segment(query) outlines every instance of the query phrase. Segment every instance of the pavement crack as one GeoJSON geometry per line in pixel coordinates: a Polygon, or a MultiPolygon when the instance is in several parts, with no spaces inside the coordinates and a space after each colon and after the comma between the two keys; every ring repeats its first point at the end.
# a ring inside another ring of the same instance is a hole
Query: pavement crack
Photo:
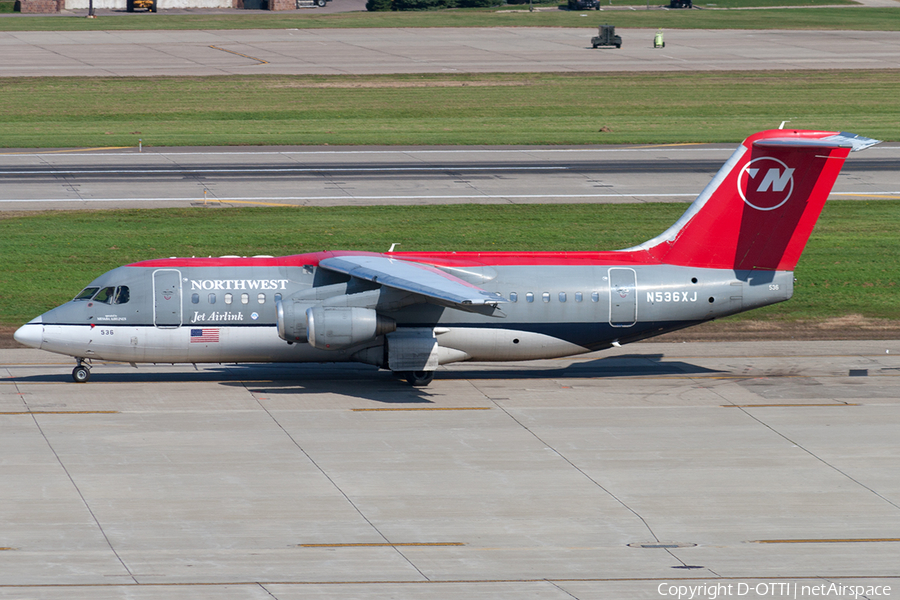
{"type": "Polygon", "coordinates": [[[262,583],[257,583],[258,587],[262,589],[268,596],[276,600],[278,600],[277,596],[276,596],[262,583]]]}
{"type": "Polygon", "coordinates": [[[426,581],[431,581],[429,577],[425,575],[411,559],[403,553],[401,549],[385,536],[383,532],[371,521],[351,498],[297,440],[278,420],[272,413],[250,389],[246,387],[246,382],[241,382],[260,407],[291,442],[322,475],[371,528],[385,543],[389,545],[426,581]]]}
{"type": "Polygon", "coordinates": [[[39,433],[40,433],[48,447],[70,482],[91,518],[93,520],[111,551],[128,575],[128,577],[136,584],[140,584],[131,570],[116,550],[104,529],[78,485],[59,455],[43,429],[35,413],[27,406],[27,402],[23,400],[39,433]]]}
{"type": "MultiPolygon", "coordinates": [[[[640,520],[645,527],[656,542],[662,542],[645,518],[623,500],[575,464],[557,449],[547,442],[531,429],[524,424],[493,398],[480,389],[476,384],[469,380],[470,385],[487,400],[492,403],[520,427],[553,452],[589,481],[640,520]]],[[[674,558],[686,566],[685,563],[673,555],[674,558]]]]}
{"type": "Polygon", "coordinates": [[[803,451],[813,458],[850,481],[874,495],[896,509],[900,510],[900,505],[890,499],[851,475],[847,472],[832,464],[812,451],[753,414],[746,407],[736,404],[711,387],[708,389],[722,398],[723,402],[733,406],[739,410],[744,414],[784,440],[803,451]]]}
{"type": "Polygon", "coordinates": [[[561,592],[574,599],[579,600],[577,596],[576,596],[553,581],[548,579],[547,582],[548,583],[557,589],[561,592]]]}

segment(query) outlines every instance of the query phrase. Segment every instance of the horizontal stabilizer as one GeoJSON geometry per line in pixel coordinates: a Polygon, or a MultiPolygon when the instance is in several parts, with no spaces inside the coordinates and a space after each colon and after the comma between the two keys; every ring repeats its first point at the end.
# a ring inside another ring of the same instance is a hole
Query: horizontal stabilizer
{"type": "Polygon", "coordinates": [[[763,147],[823,148],[848,148],[853,152],[860,151],[880,143],[881,141],[846,132],[842,132],[837,134],[817,139],[792,137],[778,138],[779,137],[758,140],[753,143],[754,146],[763,147]]]}

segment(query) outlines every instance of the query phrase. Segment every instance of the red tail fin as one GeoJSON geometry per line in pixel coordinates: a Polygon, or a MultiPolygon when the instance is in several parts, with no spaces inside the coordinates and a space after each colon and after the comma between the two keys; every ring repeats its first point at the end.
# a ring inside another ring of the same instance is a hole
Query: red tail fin
{"type": "Polygon", "coordinates": [[[803,250],[848,153],[874,145],[877,141],[845,133],[789,130],[771,130],[758,133],[746,139],[679,221],[663,234],[634,249],[644,249],[666,264],[740,270],[793,270],[803,250]]]}

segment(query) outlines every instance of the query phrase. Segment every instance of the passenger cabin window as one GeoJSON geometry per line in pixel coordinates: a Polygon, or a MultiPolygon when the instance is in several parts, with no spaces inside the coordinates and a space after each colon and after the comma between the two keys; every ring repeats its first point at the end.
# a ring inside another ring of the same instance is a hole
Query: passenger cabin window
{"type": "Polygon", "coordinates": [[[210,293],[208,298],[209,304],[215,304],[216,302],[216,294],[214,293],[210,293]]]}
{"type": "Polygon", "coordinates": [[[527,294],[526,292],[526,302],[531,303],[534,301],[534,295],[532,292],[528,292],[527,294]]]}
{"type": "Polygon", "coordinates": [[[278,302],[282,300],[282,294],[278,293],[277,292],[274,296],[275,303],[276,302],[278,302]]]}
{"type": "Polygon", "coordinates": [[[245,293],[244,292],[241,296],[241,303],[245,305],[249,304],[249,294],[245,293]]]}
{"type": "Polygon", "coordinates": [[[509,297],[510,301],[514,303],[517,302],[518,297],[516,292],[511,292],[509,295],[509,297]]]}
{"type": "Polygon", "coordinates": [[[565,303],[567,300],[567,296],[566,292],[559,292],[558,296],[559,300],[561,303],[565,303]]]}
{"type": "Polygon", "coordinates": [[[225,304],[227,305],[231,305],[233,301],[233,295],[229,293],[226,293],[224,297],[225,304]]]}
{"type": "Polygon", "coordinates": [[[259,293],[257,298],[258,302],[259,305],[265,304],[266,299],[266,295],[263,293],[259,293]]]}
{"type": "Polygon", "coordinates": [[[191,297],[191,300],[192,304],[199,304],[199,294],[197,293],[193,293],[191,297]]]}
{"type": "Polygon", "coordinates": [[[542,298],[543,302],[548,303],[550,302],[550,294],[549,292],[545,292],[542,294],[542,298]]]}
{"type": "Polygon", "coordinates": [[[575,302],[582,302],[583,300],[583,296],[582,292],[575,292],[575,302]]]}
{"type": "Polygon", "coordinates": [[[594,302],[599,302],[599,292],[595,292],[597,291],[591,293],[591,301],[594,302]]]}
{"type": "Polygon", "coordinates": [[[98,287],[87,287],[78,294],[73,300],[90,300],[99,289],[98,287]]]}

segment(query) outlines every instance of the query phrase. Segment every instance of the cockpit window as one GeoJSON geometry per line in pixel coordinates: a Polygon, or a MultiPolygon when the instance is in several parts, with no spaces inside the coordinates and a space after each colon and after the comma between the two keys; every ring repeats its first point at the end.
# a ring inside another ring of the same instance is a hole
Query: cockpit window
{"type": "Polygon", "coordinates": [[[98,287],[87,287],[78,294],[73,300],[90,300],[99,289],[98,287]]]}
{"type": "Polygon", "coordinates": [[[116,291],[115,299],[114,300],[114,304],[124,304],[129,302],[130,298],[130,291],[128,286],[119,286],[116,291]]]}
{"type": "Polygon", "coordinates": [[[115,287],[107,287],[102,289],[93,297],[93,301],[107,304],[111,303],[111,301],[115,293],[115,287]]]}
{"type": "Polygon", "coordinates": [[[108,304],[124,304],[129,302],[130,298],[130,291],[128,286],[121,286],[115,287],[111,286],[106,288],[92,287],[88,287],[81,291],[73,300],[94,300],[92,301],[108,304]]]}

